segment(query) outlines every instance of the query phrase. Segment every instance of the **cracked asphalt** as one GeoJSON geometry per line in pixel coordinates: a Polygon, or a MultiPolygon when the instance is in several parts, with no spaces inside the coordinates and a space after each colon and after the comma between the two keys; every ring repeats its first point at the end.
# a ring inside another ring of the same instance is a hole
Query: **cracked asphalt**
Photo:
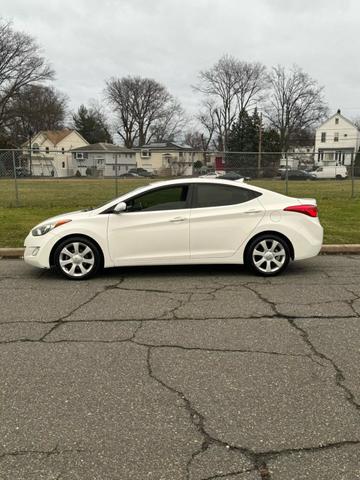
{"type": "Polygon", "coordinates": [[[360,480],[360,256],[322,256],[291,265],[284,275],[268,279],[249,275],[244,268],[233,266],[211,266],[110,269],[90,282],[72,282],[61,279],[52,272],[32,269],[19,260],[0,260],[0,480],[211,480],[360,480]]]}

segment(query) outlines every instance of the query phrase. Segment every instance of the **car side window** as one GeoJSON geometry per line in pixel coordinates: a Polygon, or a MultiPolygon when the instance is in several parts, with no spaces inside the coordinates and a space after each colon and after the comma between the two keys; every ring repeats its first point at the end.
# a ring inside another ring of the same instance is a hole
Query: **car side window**
{"type": "Polygon", "coordinates": [[[175,186],[164,188],[155,189],[151,191],[135,197],[126,201],[127,207],[127,212],[151,211],[170,210],[187,208],[187,198],[189,190],[189,185],[178,185],[180,186],[175,186]]]}
{"type": "Polygon", "coordinates": [[[262,194],[242,187],[234,187],[225,185],[205,184],[198,184],[196,190],[195,200],[192,208],[199,208],[221,206],[231,205],[243,203],[251,200],[261,195],[262,194]]]}

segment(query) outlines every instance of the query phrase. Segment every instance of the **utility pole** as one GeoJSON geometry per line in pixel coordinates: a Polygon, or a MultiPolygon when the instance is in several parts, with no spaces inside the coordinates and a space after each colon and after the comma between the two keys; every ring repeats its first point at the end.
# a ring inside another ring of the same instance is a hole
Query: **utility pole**
{"type": "Polygon", "coordinates": [[[355,198],[355,165],[354,158],[354,154],[352,151],[351,156],[351,198],[355,198]]]}
{"type": "Polygon", "coordinates": [[[262,150],[262,113],[260,113],[259,132],[259,136],[258,155],[258,178],[260,175],[261,164],[262,150]]]}
{"type": "Polygon", "coordinates": [[[32,139],[32,134],[33,134],[32,130],[29,130],[28,134],[29,136],[29,166],[30,176],[32,176],[32,147],[31,143],[32,139]]]}

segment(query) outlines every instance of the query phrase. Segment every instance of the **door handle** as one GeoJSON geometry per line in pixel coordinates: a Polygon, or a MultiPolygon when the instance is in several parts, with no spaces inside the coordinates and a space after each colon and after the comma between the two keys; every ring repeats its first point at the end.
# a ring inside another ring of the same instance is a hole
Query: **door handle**
{"type": "Polygon", "coordinates": [[[253,210],[249,210],[242,213],[248,214],[251,214],[260,213],[263,211],[261,210],[251,209],[253,210]]]}
{"type": "Polygon", "coordinates": [[[171,218],[170,222],[175,223],[177,223],[182,222],[186,220],[184,217],[176,217],[172,219],[171,218]]]}

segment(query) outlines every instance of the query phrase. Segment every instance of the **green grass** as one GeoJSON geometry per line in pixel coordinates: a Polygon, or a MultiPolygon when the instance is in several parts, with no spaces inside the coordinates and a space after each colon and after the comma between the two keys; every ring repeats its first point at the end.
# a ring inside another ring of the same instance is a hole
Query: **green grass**
{"type": "MultiPolygon", "coordinates": [[[[69,179],[65,180],[47,179],[41,179],[37,180],[29,179],[18,180],[19,200],[19,206],[17,207],[13,180],[0,180],[0,247],[18,247],[23,245],[23,241],[31,227],[45,219],[61,213],[97,205],[115,197],[115,181],[111,179],[69,179]]],[[[360,243],[360,180],[357,180],[355,186],[356,198],[351,199],[351,181],[320,181],[316,182],[296,181],[289,181],[289,190],[288,195],[296,197],[309,197],[317,199],[320,212],[320,218],[325,230],[325,243],[360,243]]],[[[118,183],[119,195],[135,188],[149,183],[154,180],[120,179],[118,183]]],[[[250,182],[256,185],[285,194],[285,183],[279,180],[264,180],[250,182]]]]}

